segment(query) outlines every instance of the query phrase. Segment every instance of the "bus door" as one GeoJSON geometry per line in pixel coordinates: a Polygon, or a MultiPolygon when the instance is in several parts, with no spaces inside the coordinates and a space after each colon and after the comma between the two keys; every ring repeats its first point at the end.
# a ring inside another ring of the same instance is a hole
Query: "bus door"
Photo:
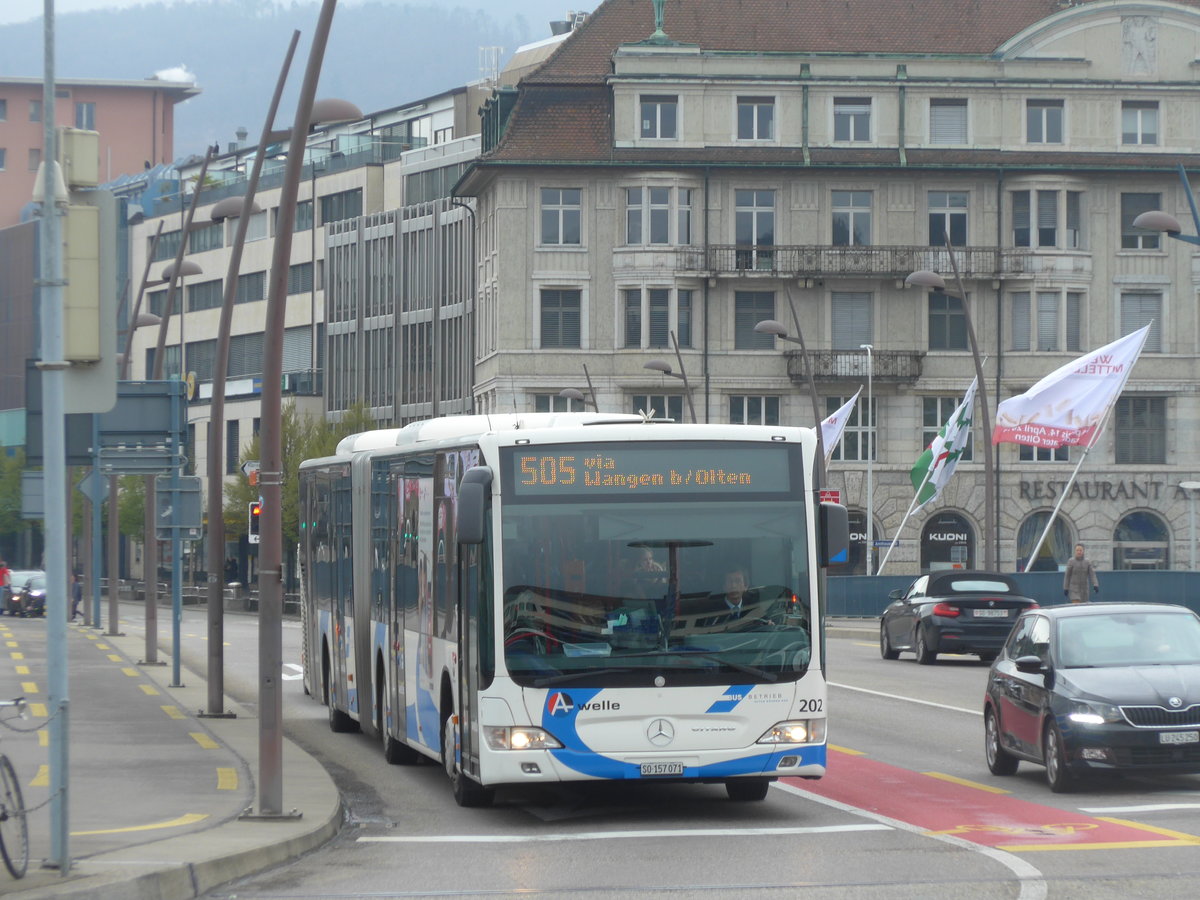
{"type": "Polygon", "coordinates": [[[348,677],[353,670],[353,628],[354,618],[351,479],[347,471],[334,481],[332,493],[332,531],[331,540],[333,551],[332,567],[333,583],[333,645],[330,649],[331,657],[331,692],[337,702],[331,705],[356,714],[358,707],[357,694],[348,677]]]}
{"type": "Polygon", "coordinates": [[[446,484],[447,529],[445,546],[447,555],[448,586],[452,599],[455,634],[458,649],[457,682],[459,725],[460,763],[463,771],[479,778],[479,692],[490,684],[492,668],[490,646],[490,604],[482,601],[492,586],[482,580],[491,569],[487,564],[490,540],[480,545],[458,545],[456,533],[458,488],[464,473],[479,463],[479,450],[471,449],[446,455],[455,457],[446,470],[454,473],[453,483],[446,484]]]}

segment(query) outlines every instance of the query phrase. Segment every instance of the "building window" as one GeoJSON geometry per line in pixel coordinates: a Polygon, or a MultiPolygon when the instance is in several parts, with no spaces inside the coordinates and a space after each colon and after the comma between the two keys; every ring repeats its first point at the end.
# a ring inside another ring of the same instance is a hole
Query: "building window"
{"type": "Polygon", "coordinates": [[[667,418],[679,422],[683,422],[683,394],[634,394],[631,399],[632,403],[631,412],[635,414],[649,414],[653,412],[654,418],[667,418]]]}
{"type": "Polygon", "coordinates": [[[189,252],[196,253],[222,248],[223,244],[223,223],[212,223],[198,228],[189,234],[188,243],[189,252]]]}
{"type": "MultiPolygon", "coordinates": [[[[6,166],[6,149],[1,147],[0,148],[0,171],[5,170],[6,166]]],[[[1,118],[0,121],[4,121],[1,118]]]]}
{"type": "Polygon", "coordinates": [[[261,271],[243,274],[238,276],[237,289],[235,300],[237,304],[261,301],[265,299],[266,277],[266,271],[261,271]]]}
{"type": "Polygon", "coordinates": [[[182,235],[182,231],[162,232],[154,244],[152,260],[156,262],[175,258],[178,252],[182,235]]]}
{"type": "Polygon", "coordinates": [[[34,123],[40,123],[42,120],[42,100],[29,100],[29,122],[34,123]]]}
{"type": "Polygon", "coordinates": [[[673,139],[677,137],[678,96],[670,95],[643,95],[640,99],[640,134],[641,138],[660,139],[673,139]]]}
{"type": "Polygon", "coordinates": [[[313,219],[314,207],[312,199],[303,201],[297,203],[293,229],[294,232],[298,232],[312,229],[315,223],[313,219]]]}
{"type": "Polygon", "coordinates": [[[1117,401],[1115,408],[1115,463],[1120,464],[1164,464],[1166,460],[1166,397],[1122,396],[1117,401]]]}
{"type": "MultiPolygon", "coordinates": [[[[836,448],[832,449],[831,461],[864,461],[877,458],[876,429],[876,412],[875,397],[871,398],[869,404],[867,398],[861,396],[850,412],[844,427],[841,441],[836,448]]],[[[825,416],[831,415],[849,401],[850,396],[826,396],[825,401],[825,416]]],[[[824,447],[826,454],[830,454],[832,448],[824,447]]]]}
{"type": "Polygon", "coordinates": [[[1064,104],[1062,100],[1028,100],[1026,106],[1026,139],[1028,143],[1049,144],[1063,144],[1064,104]]]}
{"type": "Polygon", "coordinates": [[[1056,448],[1035,447],[1027,445],[1019,445],[1019,459],[1023,462],[1070,462],[1068,445],[1056,448]]]}
{"type": "Polygon", "coordinates": [[[545,348],[580,348],[581,290],[543,289],[540,293],[540,347],[545,348]]]}
{"type": "MultiPolygon", "coordinates": [[[[951,417],[962,401],[962,396],[936,396],[922,398],[922,425],[921,444],[922,448],[928,447],[944,425],[950,421],[951,417]]],[[[973,457],[973,430],[964,447],[959,461],[970,461],[973,457]]]]}
{"type": "Polygon", "coordinates": [[[165,289],[154,291],[149,293],[147,297],[147,310],[152,314],[156,316],[162,317],[164,310],[167,295],[168,291],[165,289]]]}
{"type": "Polygon", "coordinates": [[[1083,246],[1081,230],[1081,204],[1082,192],[1073,191],[1039,190],[1035,191],[1016,191],[1012,192],[1013,236],[1014,246],[1078,249],[1083,246]],[[1060,229],[1060,223],[1065,223],[1065,227],[1060,229]]]}
{"type": "Polygon", "coordinates": [[[689,244],[691,240],[691,213],[692,193],[691,189],[662,187],[636,188],[626,188],[626,244],[632,246],[649,244],[658,245],[676,244],[689,244]],[[675,235],[671,234],[672,222],[675,227],[675,235]]]}
{"type": "Polygon", "coordinates": [[[834,129],[834,140],[840,142],[870,142],[871,97],[835,97],[833,101],[834,129]]]}
{"type": "Polygon", "coordinates": [[[936,98],[930,100],[929,114],[930,134],[930,142],[936,144],[964,144],[968,142],[968,105],[966,99],[952,98],[936,98]]]}
{"type": "Polygon", "coordinates": [[[223,282],[219,279],[191,285],[187,289],[187,311],[198,311],[208,309],[219,308],[222,304],[223,282]]]}
{"type": "Polygon", "coordinates": [[[29,171],[36,171],[41,163],[42,157],[42,150],[39,148],[31,148],[28,152],[28,164],[27,166],[29,171]]]}
{"type": "Polygon", "coordinates": [[[239,433],[240,425],[240,420],[230,420],[226,422],[225,438],[226,442],[225,455],[225,475],[237,475],[240,470],[240,437],[239,433]]]}
{"type": "Polygon", "coordinates": [[[737,135],[739,140],[753,140],[768,141],[774,139],[774,97],[737,97],[737,135]]]}
{"type": "Polygon", "coordinates": [[[363,213],[362,188],[355,189],[339,192],[320,197],[320,215],[322,224],[360,217],[363,213]]]}
{"type": "Polygon", "coordinates": [[[96,104],[93,102],[77,102],[75,105],[75,127],[82,130],[96,131],[96,104]]]}
{"type": "Polygon", "coordinates": [[[1133,220],[1144,212],[1161,209],[1161,195],[1157,193],[1121,193],[1121,249],[1157,250],[1160,246],[1160,234],[1156,232],[1134,227],[1133,220]]]}
{"type": "Polygon", "coordinates": [[[773,396],[758,396],[754,395],[746,396],[734,395],[729,397],[729,423],[734,424],[763,425],[775,426],[779,424],[779,397],[773,396]]]}
{"type": "Polygon", "coordinates": [[[775,319],[775,297],[773,292],[765,291],[735,291],[734,349],[749,350],[774,350],[775,340],[773,335],[755,332],[754,327],[760,321],[775,319]]]}
{"type": "Polygon", "coordinates": [[[737,269],[769,269],[773,267],[774,255],[772,248],[774,244],[775,202],[775,190],[764,190],[737,189],[735,193],[735,239],[737,246],[737,269]]]}
{"type": "Polygon", "coordinates": [[[287,294],[291,295],[311,292],[314,288],[313,275],[313,266],[311,262],[295,264],[289,266],[287,294]]]}
{"type": "Polygon", "coordinates": [[[831,198],[832,206],[832,242],[834,246],[869,246],[871,242],[871,213],[872,191],[833,190],[831,198]]]}
{"type": "Polygon", "coordinates": [[[965,311],[962,299],[939,291],[928,294],[928,326],[930,350],[966,350],[968,346],[966,331],[965,311]]]}
{"type": "Polygon", "coordinates": [[[1123,101],[1122,106],[1122,145],[1156,145],[1158,141],[1158,103],[1154,101],[1123,101]]]}
{"type": "Polygon", "coordinates": [[[568,189],[542,188],[540,192],[541,204],[541,244],[549,246],[579,246],[581,242],[581,189],[568,189]]]}
{"type": "Polygon", "coordinates": [[[873,308],[872,295],[868,292],[855,292],[833,291],[831,297],[832,350],[860,351],[863,344],[873,343],[873,308]]]}
{"type": "Polygon", "coordinates": [[[435,130],[433,134],[433,142],[435,145],[445,143],[453,140],[453,136],[454,132],[453,127],[444,127],[435,130]]]}
{"type": "Polygon", "coordinates": [[[265,240],[268,236],[268,217],[269,213],[266,209],[251,215],[247,224],[246,236],[245,238],[246,242],[265,240]]]}
{"type": "Polygon", "coordinates": [[[624,291],[624,348],[671,348],[670,332],[674,331],[680,347],[691,347],[691,330],[692,290],[673,290],[667,288],[629,289],[624,291]],[[672,294],[675,294],[675,305],[672,309],[672,294]]]}
{"type": "Polygon", "coordinates": [[[1011,349],[1015,351],[1028,351],[1035,347],[1040,351],[1080,351],[1083,292],[1066,291],[1065,295],[1056,290],[1037,292],[1036,321],[1031,305],[1032,298],[1029,291],[1015,292],[1010,295],[1011,320],[1011,349]]]}
{"type": "Polygon", "coordinates": [[[0,121],[7,121],[7,99],[3,98],[0,98],[0,121]]]}
{"type": "Polygon", "coordinates": [[[553,394],[534,394],[534,411],[543,413],[552,412],[581,412],[586,411],[586,402],[553,394]]]}
{"type": "Polygon", "coordinates": [[[943,247],[948,233],[951,244],[958,249],[967,246],[967,223],[968,193],[956,191],[929,191],[928,197],[929,245],[943,247]]]}
{"type": "Polygon", "coordinates": [[[1161,336],[1162,332],[1162,294],[1157,292],[1130,292],[1121,294],[1120,303],[1121,335],[1127,335],[1153,322],[1143,347],[1143,352],[1157,353],[1163,351],[1161,336]]]}

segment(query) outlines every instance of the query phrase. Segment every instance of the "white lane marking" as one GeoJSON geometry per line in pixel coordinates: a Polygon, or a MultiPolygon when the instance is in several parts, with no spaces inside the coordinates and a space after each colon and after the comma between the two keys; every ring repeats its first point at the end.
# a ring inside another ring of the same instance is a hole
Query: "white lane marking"
{"type": "Polygon", "coordinates": [[[969,709],[883,692],[832,682],[828,682],[829,686],[835,687],[881,697],[891,699],[953,711],[965,713],[982,717],[982,711],[969,709]]]}
{"type": "Polygon", "coordinates": [[[281,675],[282,680],[300,680],[303,676],[303,668],[297,664],[283,663],[283,668],[286,670],[292,670],[292,675],[286,672],[281,675]]]}
{"type": "Polygon", "coordinates": [[[1163,811],[1200,809],[1200,803],[1169,803],[1165,804],[1153,804],[1090,808],[1080,808],[1081,811],[1091,814],[1112,814],[1163,811]]]}
{"type": "Polygon", "coordinates": [[[772,786],[808,800],[879,822],[893,828],[947,843],[957,847],[982,854],[1006,867],[1016,875],[1020,885],[1018,900],[1044,900],[1048,895],[1048,887],[1042,873],[1037,868],[1011,853],[971,842],[952,835],[932,834],[918,826],[839,802],[782,782],[775,782],[772,786]]]}
{"type": "Polygon", "coordinates": [[[888,824],[853,824],[830,826],[732,829],[695,829],[583,832],[568,834],[531,834],[429,835],[415,835],[403,836],[387,835],[358,837],[358,842],[431,843],[505,843],[556,842],[677,837],[681,838],[797,835],[892,830],[888,824]]]}

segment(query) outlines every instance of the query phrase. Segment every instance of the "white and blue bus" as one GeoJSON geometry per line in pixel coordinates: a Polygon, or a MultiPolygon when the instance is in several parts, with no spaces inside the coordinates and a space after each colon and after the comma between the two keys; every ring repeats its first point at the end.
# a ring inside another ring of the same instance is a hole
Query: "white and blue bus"
{"type": "Polygon", "coordinates": [[[623,415],[549,413],[450,417],[347,437],[332,457],[307,461],[300,467],[300,544],[305,688],[327,705],[332,730],[376,734],[390,763],[408,763],[423,755],[442,762],[461,806],[488,804],[496,787],[611,779],[722,782],[733,800],[760,800],[778,777],[820,778],[826,769],[826,686],[823,652],[823,567],[845,558],[849,532],[845,507],[818,500],[814,431],[789,427],[679,424],[623,415]]]}

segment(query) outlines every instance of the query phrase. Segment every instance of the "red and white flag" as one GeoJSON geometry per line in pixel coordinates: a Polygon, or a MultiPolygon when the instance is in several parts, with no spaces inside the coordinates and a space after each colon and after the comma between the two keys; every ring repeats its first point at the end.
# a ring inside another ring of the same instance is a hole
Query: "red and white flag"
{"type": "Polygon", "coordinates": [[[826,464],[828,464],[833,453],[842,439],[846,424],[862,391],[861,386],[858,391],[849,401],[821,422],[821,432],[826,464]]]}
{"type": "Polygon", "coordinates": [[[1091,445],[1110,408],[1122,391],[1134,364],[1139,356],[1153,322],[1142,328],[1061,367],[1043,378],[1025,393],[1001,402],[998,407],[992,438],[993,444],[1008,442],[1055,449],[1065,445],[1091,445]]]}

